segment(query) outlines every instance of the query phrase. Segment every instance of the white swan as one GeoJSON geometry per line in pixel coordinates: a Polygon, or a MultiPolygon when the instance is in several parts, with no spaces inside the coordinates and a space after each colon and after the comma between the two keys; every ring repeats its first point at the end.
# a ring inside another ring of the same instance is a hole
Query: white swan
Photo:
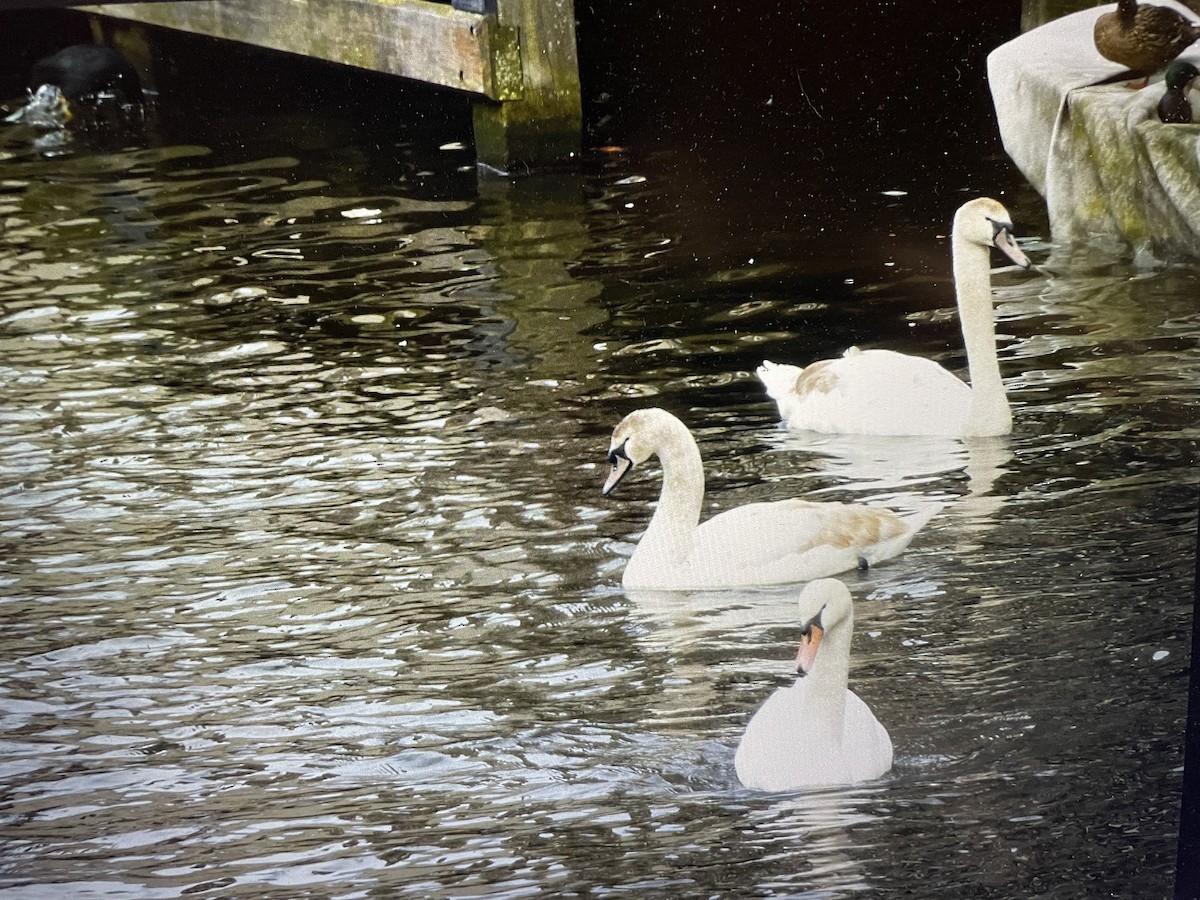
{"type": "Polygon", "coordinates": [[[954,217],[952,236],[953,269],[960,321],[966,349],[971,387],[931,360],[880,349],[860,350],[852,346],[842,358],[817,361],[803,368],[766,361],[756,371],[789,427],[821,432],[885,435],[935,435],[959,437],[1009,434],[1012,421],[997,359],[990,275],[990,248],[999,248],[1017,265],[1027,268],[1032,264],[1014,241],[1010,216],[999,202],[980,197],[961,206],[954,217]]]}
{"type": "Polygon", "coordinates": [[[823,579],[807,584],[798,601],[804,625],[796,661],[798,678],[793,685],[776,690],[751,718],[735,754],[735,768],[739,781],[748,788],[775,791],[822,785],[848,784],[878,778],[892,767],[893,749],[889,734],[867,706],[847,685],[853,622],[853,603],[847,586],[834,579],[823,579]]]}
{"type": "Polygon", "coordinates": [[[701,456],[692,435],[679,419],[662,409],[648,408],[629,413],[614,430],[608,458],[613,468],[601,491],[607,496],[634,466],[657,454],[662,464],[663,484],[657,509],[626,566],[621,584],[630,589],[701,589],[802,582],[885,560],[902,552],[916,532],[941,506],[932,504],[904,518],[887,509],[835,502],[816,503],[797,499],[754,503],[727,510],[699,524],[705,485],[701,456]]]}

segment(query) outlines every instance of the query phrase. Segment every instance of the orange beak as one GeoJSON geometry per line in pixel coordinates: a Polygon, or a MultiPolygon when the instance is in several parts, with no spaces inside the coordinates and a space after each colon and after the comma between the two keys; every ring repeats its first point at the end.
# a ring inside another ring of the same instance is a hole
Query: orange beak
{"type": "Polygon", "coordinates": [[[811,671],[824,633],[824,629],[821,623],[821,612],[824,608],[820,611],[805,625],[796,658],[796,669],[798,675],[805,676],[811,671]]]}

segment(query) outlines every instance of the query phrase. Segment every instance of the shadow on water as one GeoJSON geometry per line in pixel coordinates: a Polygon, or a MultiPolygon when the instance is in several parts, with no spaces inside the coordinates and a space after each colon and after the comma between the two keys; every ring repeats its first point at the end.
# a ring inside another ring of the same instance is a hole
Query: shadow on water
{"type": "MultiPolygon", "coordinates": [[[[1164,896],[1173,866],[1196,505],[1197,269],[1062,255],[1046,242],[1042,210],[998,150],[982,78],[982,53],[1016,27],[1016,5],[972,11],[935,1],[923,22],[889,3],[820,26],[823,39],[793,46],[818,26],[803,9],[718,19],[579,4],[590,145],[579,171],[499,182],[475,173],[464,104],[348,71],[174,37],[143,141],[42,153],[22,131],[0,130],[0,558],[2,781],[0,894],[249,895],[266,890],[389,895],[885,896],[1010,897],[1016,884],[1044,894],[1164,896]],[[744,722],[788,672],[797,637],[792,589],[626,595],[619,576],[659,491],[653,464],[615,500],[599,497],[609,430],[631,408],[668,406],[692,426],[706,462],[708,513],[734,504],[802,495],[894,505],[933,500],[946,505],[902,557],[845,578],[857,601],[851,684],[891,731],[895,769],[870,786],[767,796],[739,788],[731,763],[744,722]],[[856,343],[921,353],[964,371],[945,233],[955,206],[976,192],[1001,196],[1042,273],[995,272],[1000,357],[1018,427],[997,441],[862,441],[787,432],[751,373],[764,356],[805,364],[856,343]]],[[[6,94],[45,25],[77,19],[4,17],[6,94]]]]}

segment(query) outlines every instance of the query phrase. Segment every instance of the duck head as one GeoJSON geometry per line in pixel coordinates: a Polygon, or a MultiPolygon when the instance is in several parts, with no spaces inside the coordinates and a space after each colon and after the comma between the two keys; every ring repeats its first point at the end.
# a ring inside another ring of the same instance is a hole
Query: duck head
{"type": "Polygon", "coordinates": [[[1186,90],[1192,82],[1200,73],[1196,66],[1189,62],[1182,60],[1175,60],[1168,68],[1165,74],[1165,83],[1168,88],[1174,90],[1186,90]]]}

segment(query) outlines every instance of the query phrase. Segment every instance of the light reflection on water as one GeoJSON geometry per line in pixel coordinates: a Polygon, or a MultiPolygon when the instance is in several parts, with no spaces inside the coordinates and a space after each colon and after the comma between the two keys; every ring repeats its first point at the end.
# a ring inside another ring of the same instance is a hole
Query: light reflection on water
{"type": "Polygon", "coordinates": [[[336,189],[288,156],[207,168],[204,148],[179,147],[42,160],[24,155],[5,162],[0,287],[2,580],[3,883],[12,897],[44,892],[247,895],[268,886],[335,896],[595,894],[817,896],[908,890],[918,878],[929,896],[1006,895],[1014,883],[1065,895],[1119,879],[1130,896],[1165,895],[1173,867],[1196,506],[1197,269],[1139,271],[1086,259],[1052,260],[1051,275],[998,274],[999,320],[1018,431],[999,442],[859,441],[786,433],[750,373],[762,357],[815,359],[851,342],[888,344],[963,365],[944,270],[813,282],[789,268],[708,271],[661,213],[631,213],[655,188],[654,171],[615,158],[571,174],[433,199],[336,189]],[[893,734],[897,766],[878,784],[773,797],[740,790],[731,763],[740,728],[786,671],[795,634],[792,590],[626,596],[619,575],[658,488],[647,475],[615,502],[598,497],[608,430],[629,409],[650,402],[674,408],[702,440],[713,507],[796,494],[899,504],[932,497],[948,505],[901,558],[847,579],[858,600],[853,682],[893,734]]]}

